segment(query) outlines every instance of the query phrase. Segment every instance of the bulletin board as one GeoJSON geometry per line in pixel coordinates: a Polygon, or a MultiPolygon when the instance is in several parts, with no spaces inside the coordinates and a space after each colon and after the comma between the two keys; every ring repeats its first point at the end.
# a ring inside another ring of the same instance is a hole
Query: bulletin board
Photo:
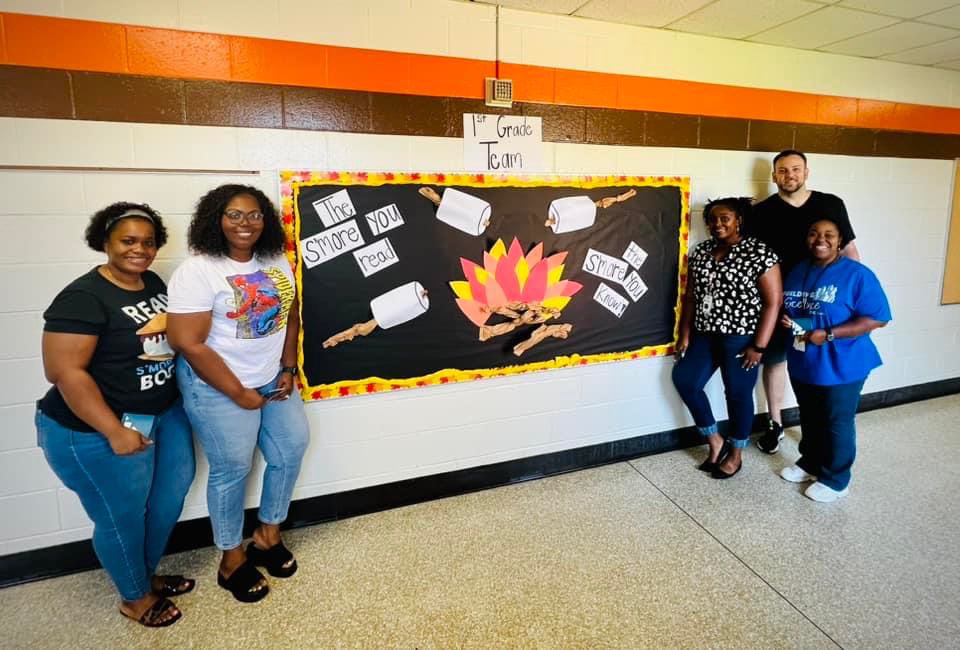
{"type": "Polygon", "coordinates": [[[288,238],[287,251],[296,272],[301,318],[299,353],[300,382],[305,401],[478,379],[600,362],[672,354],[689,236],[689,178],[683,177],[579,176],[502,176],[498,175],[283,171],[281,175],[282,212],[288,238]]]}

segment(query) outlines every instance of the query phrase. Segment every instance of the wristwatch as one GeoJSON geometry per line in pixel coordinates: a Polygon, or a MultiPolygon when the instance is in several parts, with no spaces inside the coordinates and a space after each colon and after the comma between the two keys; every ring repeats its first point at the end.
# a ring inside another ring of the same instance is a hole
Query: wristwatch
{"type": "Polygon", "coordinates": [[[829,342],[833,342],[835,340],[835,336],[833,330],[829,327],[825,328],[826,336],[825,340],[829,342]]]}
{"type": "Polygon", "coordinates": [[[281,366],[280,371],[282,373],[290,373],[293,377],[297,375],[298,368],[294,365],[295,366],[281,366]]]}

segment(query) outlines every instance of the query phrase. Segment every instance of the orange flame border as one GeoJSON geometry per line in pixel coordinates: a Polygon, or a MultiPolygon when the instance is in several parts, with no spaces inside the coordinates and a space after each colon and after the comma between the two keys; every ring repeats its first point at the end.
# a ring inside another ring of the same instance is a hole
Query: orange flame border
{"type": "Polygon", "coordinates": [[[329,384],[309,385],[303,372],[303,350],[304,328],[300,328],[298,347],[299,384],[304,401],[322,400],[347,396],[521,374],[549,369],[669,355],[674,352],[683,294],[686,286],[688,249],[690,228],[690,178],[682,176],[635,176],[613,175],[576,176],[560,175],[520,175],[514,176],[468,173],[350,172],[295,170],[282,170],[280,174],[281,213],[287,240],[285,252],[297,278],[297,294],[302,316],[302,268],[297,255],[300,230],[300,216],[296,201],[301,187],[329,185],[353,185],[376,186],[388,183],[425,184],[444,186],[490,187],[576,187],[587,189],[624,186],[651,187],[675,186],[679,188],[681,196],[681,220],[679,234],[678,294],[675,305],[674,342],[617,353],[560,356],[548,361],[522,364],[500,368],[471,370],[443,369],[426,376],[400,379],[373,377],[357,380],[345,380],[329,384]]]}

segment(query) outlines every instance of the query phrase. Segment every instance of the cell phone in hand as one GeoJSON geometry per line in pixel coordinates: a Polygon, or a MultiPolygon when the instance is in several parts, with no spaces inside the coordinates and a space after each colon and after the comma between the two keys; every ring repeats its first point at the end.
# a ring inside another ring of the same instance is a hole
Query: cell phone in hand
{"type": "Polygon", "coordinates": [[[121,415],[121,424],[125,427],[139,432],[144,436],[148,438],[152,437],[153,430],[156,417],[152,415],[126,412],[121,415]]]}
{"type": "Polygon", "coordinates": [[[283,388],[274,388],[262,394],[264,398],[268,401],[274,401],[284,396],[287,391],[283,388]]]}

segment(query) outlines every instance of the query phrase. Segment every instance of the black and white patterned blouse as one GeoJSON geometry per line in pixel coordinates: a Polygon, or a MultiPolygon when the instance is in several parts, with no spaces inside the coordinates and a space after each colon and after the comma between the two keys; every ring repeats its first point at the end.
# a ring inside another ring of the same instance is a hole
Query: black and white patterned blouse
{"type": "Polygon", "coordinates": [[[697,331],[728,334],[749,335],[755,333],[762,307],[758,282],[761,276],[780,261],[771,248],[756,238],[746,237],[731,247],[726,256],[720,261],[715,260],[712,253],[720,243],[713,238],[698,245],[689,257],[689,277],[694,283],[695,311],[694,326],[697,331]]]}

